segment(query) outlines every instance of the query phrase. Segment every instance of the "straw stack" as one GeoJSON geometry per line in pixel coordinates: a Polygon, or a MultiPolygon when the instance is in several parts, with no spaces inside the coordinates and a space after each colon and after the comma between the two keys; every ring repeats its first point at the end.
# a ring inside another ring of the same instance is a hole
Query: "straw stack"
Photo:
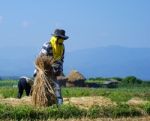
{"type": "Polygon", "coordinates": [[[56,99],[54,91],[54,87],[52,86],[54,86],[53,82],[56,78],[55,76],[52,68],[51,65],[53,63],[53,59],[51,57],[45,56],[39,56],[35,61],[35,66],[37,70],[37,76],[35,78],[33,87],[32,98],[32,103],[36,106],[51,106],[51,105],[56,103],[56,99]]]}

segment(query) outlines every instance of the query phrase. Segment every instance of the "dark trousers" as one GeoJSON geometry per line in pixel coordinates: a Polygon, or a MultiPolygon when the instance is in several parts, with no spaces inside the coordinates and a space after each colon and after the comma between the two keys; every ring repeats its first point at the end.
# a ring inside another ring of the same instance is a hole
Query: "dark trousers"
{"type": "Polygon", "coordinates": [[[24,89],[26,93],[26,96],[29,96],[31,88],[31,86],[27,83],[26,78],[20,78],[18,82],[18,93],[17,97],[20,98],[22,97],[23,93],[24,89]]]}

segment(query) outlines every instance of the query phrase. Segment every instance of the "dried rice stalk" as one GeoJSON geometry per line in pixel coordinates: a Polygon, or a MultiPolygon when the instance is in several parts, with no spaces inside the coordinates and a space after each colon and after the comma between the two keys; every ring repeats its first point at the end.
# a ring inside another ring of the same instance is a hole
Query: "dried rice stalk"
{"type": "Polygon", "coordinates": [[[68,82],[74,82],[78,80],[84,80],[85,81],[86,80],[84,76],[79,72],[76,70],[72,70],[68,76],[68,82]]]}
{"type": "Polygon", "coordinates": [[[41,56],[36,59],[35,64],[37,71],[37,76],[35,78],[34,82],[35,82],[33,86],[32,99],[33,104],[36,106],[49,106],[56,103],[56,98],[53,87],[54,86],[53,81],[57,78],[54,75],[51,65],[53,63],[53,59],[47,56],[41,56]]]}

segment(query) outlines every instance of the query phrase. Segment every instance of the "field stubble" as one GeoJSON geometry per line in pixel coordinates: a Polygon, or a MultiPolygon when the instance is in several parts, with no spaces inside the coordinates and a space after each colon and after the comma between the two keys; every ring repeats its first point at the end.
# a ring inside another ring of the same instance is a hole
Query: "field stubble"
{"type": "MultiPolygon", "coordinates": [[[[113,102],[108,98],[100,96],[90,96],[86,97],[78,97],[64,98],[64,104],[72,104],[81,108],[87,109],[93,106],[93,105],[106,106],[115,106],[116,104],[117,103],[113,102]]],[[[24,105],[33,105],[32,101],[31,103],[31,99],[30,95],[29,97],[24,96],[26,97],[20,98],[22,99],[12,98],[2,98],[0,99],[0,103],[4,104],[8,104],[13,106],[24,105]]]]}

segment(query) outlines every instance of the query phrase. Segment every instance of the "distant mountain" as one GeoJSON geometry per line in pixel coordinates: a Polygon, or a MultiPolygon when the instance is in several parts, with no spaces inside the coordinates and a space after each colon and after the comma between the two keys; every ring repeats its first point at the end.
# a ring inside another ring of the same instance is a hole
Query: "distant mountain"
{"type": "MultiPolygon", "coordinates": [[[[72,69],[76,69],[80,71],[86,77],[123,77],[131,75],[135,76],[142,79],[150,79],[150,70],[149,72],[150,66],[150,48],[131,48],[115,46],[110,46],[108,47],[103,47],[95,48],[80,50],[72,52],[69,52],[65,54],[64,70],[65,74],[68,74],[72,69]]],[[[18,47],[17,49],[15,48],[8,48],[11,50],[5,52],[1,51],[0,54],[1,58],[0,65],[0,76],[16,76],[27,75],[31,76],[33,74],[34,68],[34,60],[39,50],[29,47],[18,47]]],[[[4,48],[0,48],[1,50],[4,50],[4,48]]]]}
{"type": "Polygon", "coordinates": [[[110,46],[108,47],[102,47],[89,49],[81,50],[73,52],[67,54],[65,61],[65,67],[67,70],[68,71],[72,69],[76,69],[80,71],[87,77],[115,77],[113,76],[119,77],[123,77],[131,75],[133,75],[139,78],[144,79],[150,79],[150,54],[150,48],[131,48],[116,46],[110,46]]]}
{"type": "Polygon", "coordinates": [[[36,48],[32,47],[8,47],[7,46],[7,50],[5,50],[6,48],[4,47],[0,47],[0,50],[2,50],[0,53],[1,60],[0,61],[0,76],[14,76],[31,75],[33,73],[34,69],[34,60],[38,51],[36,48]]]}

